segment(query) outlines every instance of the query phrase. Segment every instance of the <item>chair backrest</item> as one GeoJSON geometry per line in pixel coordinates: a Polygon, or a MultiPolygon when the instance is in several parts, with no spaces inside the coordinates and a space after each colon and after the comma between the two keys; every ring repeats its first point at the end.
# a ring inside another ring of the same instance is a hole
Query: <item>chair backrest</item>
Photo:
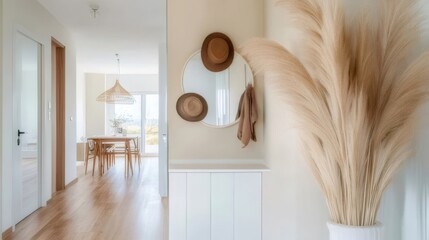
{"type": "Polygon", "coordinates": [[[95,142],[92,140],[88,140],[87,143],[88,150],[91,152],[93,152],[95,147],[95,142]]]}

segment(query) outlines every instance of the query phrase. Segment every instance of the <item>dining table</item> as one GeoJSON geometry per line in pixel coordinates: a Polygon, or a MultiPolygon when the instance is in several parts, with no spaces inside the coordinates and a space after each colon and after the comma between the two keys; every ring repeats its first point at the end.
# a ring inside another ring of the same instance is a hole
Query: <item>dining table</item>
{"type": "Polygon", "coordinates": [[[105,154],[103,149],[103,144],[119,144],[123,143],[125,147],[125,175],[128,176],[129,174],[129,168],[131,172],[132,175],[133,173],[133,169],[131,156],[131,141],[137,137],[125,136],[93,136],[88,138],[88,140],[90,140],[94,141],[95,145],[96,153],[95,153],[99,159],[98,163],[99,175],[102,176],[103,172],[102,161],[104,153],[105,154]]]}

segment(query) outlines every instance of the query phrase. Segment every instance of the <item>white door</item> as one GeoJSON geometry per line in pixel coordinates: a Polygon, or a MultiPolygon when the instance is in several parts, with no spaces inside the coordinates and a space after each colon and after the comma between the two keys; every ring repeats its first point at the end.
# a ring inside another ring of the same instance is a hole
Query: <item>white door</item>
{"type": "Polygon", "coordinates": [[[13,186],[14,196],[13,200],[14,216],[14,225],[36,210],[41,206],[40,195],[40,179],[41,120],[40,107],[42,68],[42,45],[21,33],[16,34],[14,49],[14,77],[13,81],[14,89],[14,110],[13,115],[14,119],[13,133],[14,131],[13,171],[13,186]]]}

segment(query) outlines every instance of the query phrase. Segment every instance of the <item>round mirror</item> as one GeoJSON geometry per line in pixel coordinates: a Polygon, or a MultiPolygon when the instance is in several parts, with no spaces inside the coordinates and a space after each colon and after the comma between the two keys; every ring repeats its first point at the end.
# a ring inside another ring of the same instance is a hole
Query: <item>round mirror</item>
{"type": "Polygon", "coordinates": [[[200,50],[190,57],[185,66],[182,79],[183,89],[185,93],[197,93],[205,98],[208,105],[208,111],[206,117],[201,121],[209,126],[224,127],[229,126],[237,122],[236,117],[240,98],[248,84],[253,84],[253,75],[247,62],[235,51],[233,63],[226,70],[219,72],[211,72],[205,68],[201,59],[200,50]]]}

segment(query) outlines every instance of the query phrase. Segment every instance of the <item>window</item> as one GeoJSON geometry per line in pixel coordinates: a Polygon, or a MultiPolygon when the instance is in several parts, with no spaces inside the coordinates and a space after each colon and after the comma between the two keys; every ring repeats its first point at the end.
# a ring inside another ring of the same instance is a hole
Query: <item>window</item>
{"type": "Polygon", "coordinates": [[[159,129],[158,125],[159,113],[159,95],[156,93],[145,93],[141,94],[137,94],[133,95],[137,101],[132,105],[123,105],[119,104],[115,105],[108,105],[106,113],[107,113],[107,119],[109,126],[107,133],[111,135],[125,133],[130,136],[140,137],[141,151],[143,155],[150,156],[158,155],[159,144],[158,143],[158,135],[159,129]],[[122,128],[122,132],[115,131],[115,126],[118,125],[122,128]]]}

